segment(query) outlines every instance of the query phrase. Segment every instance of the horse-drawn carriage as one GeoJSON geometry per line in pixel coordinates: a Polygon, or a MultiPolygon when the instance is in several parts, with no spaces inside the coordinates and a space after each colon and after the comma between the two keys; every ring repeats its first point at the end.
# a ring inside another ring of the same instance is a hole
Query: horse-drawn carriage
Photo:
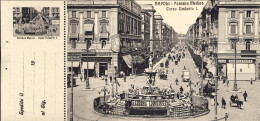
{"type": "Polygon", "coordinates": [[[242,105],[243,105],[243,101],[241,101],[237,99],[232,99],[229,101],[230,107],[238,107],[240,110],[242,105]]]}
{"type": "Polygon", "coordinates": [[[203,95],[206,96],[212,97],[213,96],[212,93],[215,92],[215,87],[209,83],[208,83],[204,86],[203,91],[203,95]]]}
{"type": "Polygon", "coordinates": [[[158,74],[159,74],[159,78],[165,80],[167,79],[167,74],[165,74],[164,69],[159,69],[158,74]]]}

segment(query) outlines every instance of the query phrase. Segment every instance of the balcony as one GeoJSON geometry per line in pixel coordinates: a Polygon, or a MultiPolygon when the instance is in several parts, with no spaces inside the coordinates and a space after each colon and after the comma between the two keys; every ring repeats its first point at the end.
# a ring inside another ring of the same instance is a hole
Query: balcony
{"type": "Polygon", "coordinates": [[[241,57],[256,57],[256,50],[241,50],[241,57]]]}

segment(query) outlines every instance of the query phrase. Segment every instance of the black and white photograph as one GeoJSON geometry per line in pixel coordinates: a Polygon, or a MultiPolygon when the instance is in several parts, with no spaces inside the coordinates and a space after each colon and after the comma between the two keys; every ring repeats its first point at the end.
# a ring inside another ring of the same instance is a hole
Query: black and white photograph
{"type": "Polygon", "coordinates": [[[260,121],[260,15],[260,0],[33,0],[29,1],[5,0],[1,2],[1,29],[0,33],[1,43],[1,81],[1,116],[0,120],[7,121],[162,121],[166,120],[181,121],[260,121]]]}
{"type": "Polygon", "coordinates": [[[59,36],[60,30],[60,8],[58,7],[13,7],[13,24],[14,36],[59,36]]]}
{"type": "Polygon", "coordinates": [[[259,87],[260,71],[259,19],[260,1],[256,0],[170,0],[166,1],[152,0],[67,0],[67,7],[68,20],[67,53],[68,60],[67,65],[67,116],[69,121],[122,121],[149,120],[208,121],[218,120],[229,121],[260,121],[259,87]]]}

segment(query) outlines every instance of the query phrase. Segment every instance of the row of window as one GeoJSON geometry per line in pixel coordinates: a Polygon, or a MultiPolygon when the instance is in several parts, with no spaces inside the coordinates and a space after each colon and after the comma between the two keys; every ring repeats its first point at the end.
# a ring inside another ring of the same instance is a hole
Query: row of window
{"type": "MultiPolygon", "coordinates": [[[[77,30],[78,26],[77,28],[78,24],[76,23],[71,23],[71,33],[75,34],[79,32],[77,30]]],[[[107,23],[101,23],[101,32],[99,33],[108,33],[107,27],[107,23]]]]}
{"type": "MultiPolygon", "coordinates": [[[[101,49],[106,49],[107,39],[108,38],[100,38],[101,45],[101,49]]],[[[71,45],[72,43],[72,48],[77,48],[77,39],[70,39],[71,45]]],[[[88,50],[91,46],[93,41],[92,39],[87,39],[84,41],[88,42],[85,44],[87,44],[87,48],[88,50]]]]}
{"type": "MultiPolygon", "coordinates": [[[[252,40],[246,40],[245,43],[246,48],[245,46],[246,50],[250,50],[250,45],[252,40]]],[[[235,42],[231,40],[231,45],[230,45],[232,50],[235,49],[236,43],[235,42]]]]}
{"type": "MultiPolygon", "coordinates": [[[[83,14],[86,14],[86,18],[91,18],[92,14],[91,16],[91,11],[86,11],[88,12],[84,12],[83,14]]],[[[72,18],[77,18],[77,11],[72,11],[72,18]]],[[[106,11],[102,11],[102,18],[106,18],[106,16],[107,18],[106,11]]]]}
{"type": "MultiPolygon", "coordinates": [[[[252,17],[252,13],[251,15],[252,11],[249,11],[249,10],[244,13],[246,13],[245,16],[247,18],[251,18],[252,17]]],[[[236,18],[236,11],[231,11],[231,18],[236,18]]]]}
{"type": "MultiPolygon", "coordinates": [[[[237,34],[237,30],[238,26],[237,28],[237,23],[230,23],[230,34],[237,34]]],[[[252,23],[245,23],[245,32],[244,30],[245,34],[252,34],[252,23]]]]}

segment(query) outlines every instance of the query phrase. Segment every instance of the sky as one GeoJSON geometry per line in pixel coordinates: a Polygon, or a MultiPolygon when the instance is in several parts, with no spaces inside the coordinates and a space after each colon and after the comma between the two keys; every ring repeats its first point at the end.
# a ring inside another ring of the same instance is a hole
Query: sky
{"type": "Polygon", "coordinates": [[[191,25],[195,22],[197,18],[200,14],[202,10],[206,3],[206,0],[198,0],[198,2],[202,2],[205,4],[200,3],[202,4],[198,5],[191,5],[190,1],[191,2],[197,2],[196,0],[164,0],[166,1],[158,0],[135,0],[140,4],[153,4],[154,8],[156,11],[155,15],[156,14],[161,14],[164,20],[162,21],[172,26],[175,31],[180,34],[186,34],[187,31],[190,25],[191,25]],[[170,2],[170,5],[155,5],[156,2],[170,2]],[[195,10],[180,10],[179,7],[185,8],[183,7],[192,8],[195,10]],[[174,11],[169,11],[169,8],[174,8],[175,10],[171,9],[174,11]],[[179,5],[182,4],[187,4],[188,2],[188,5],[179,5]],[[168,6],[168,10],[167,12],[167,8],[168,6]]]}

